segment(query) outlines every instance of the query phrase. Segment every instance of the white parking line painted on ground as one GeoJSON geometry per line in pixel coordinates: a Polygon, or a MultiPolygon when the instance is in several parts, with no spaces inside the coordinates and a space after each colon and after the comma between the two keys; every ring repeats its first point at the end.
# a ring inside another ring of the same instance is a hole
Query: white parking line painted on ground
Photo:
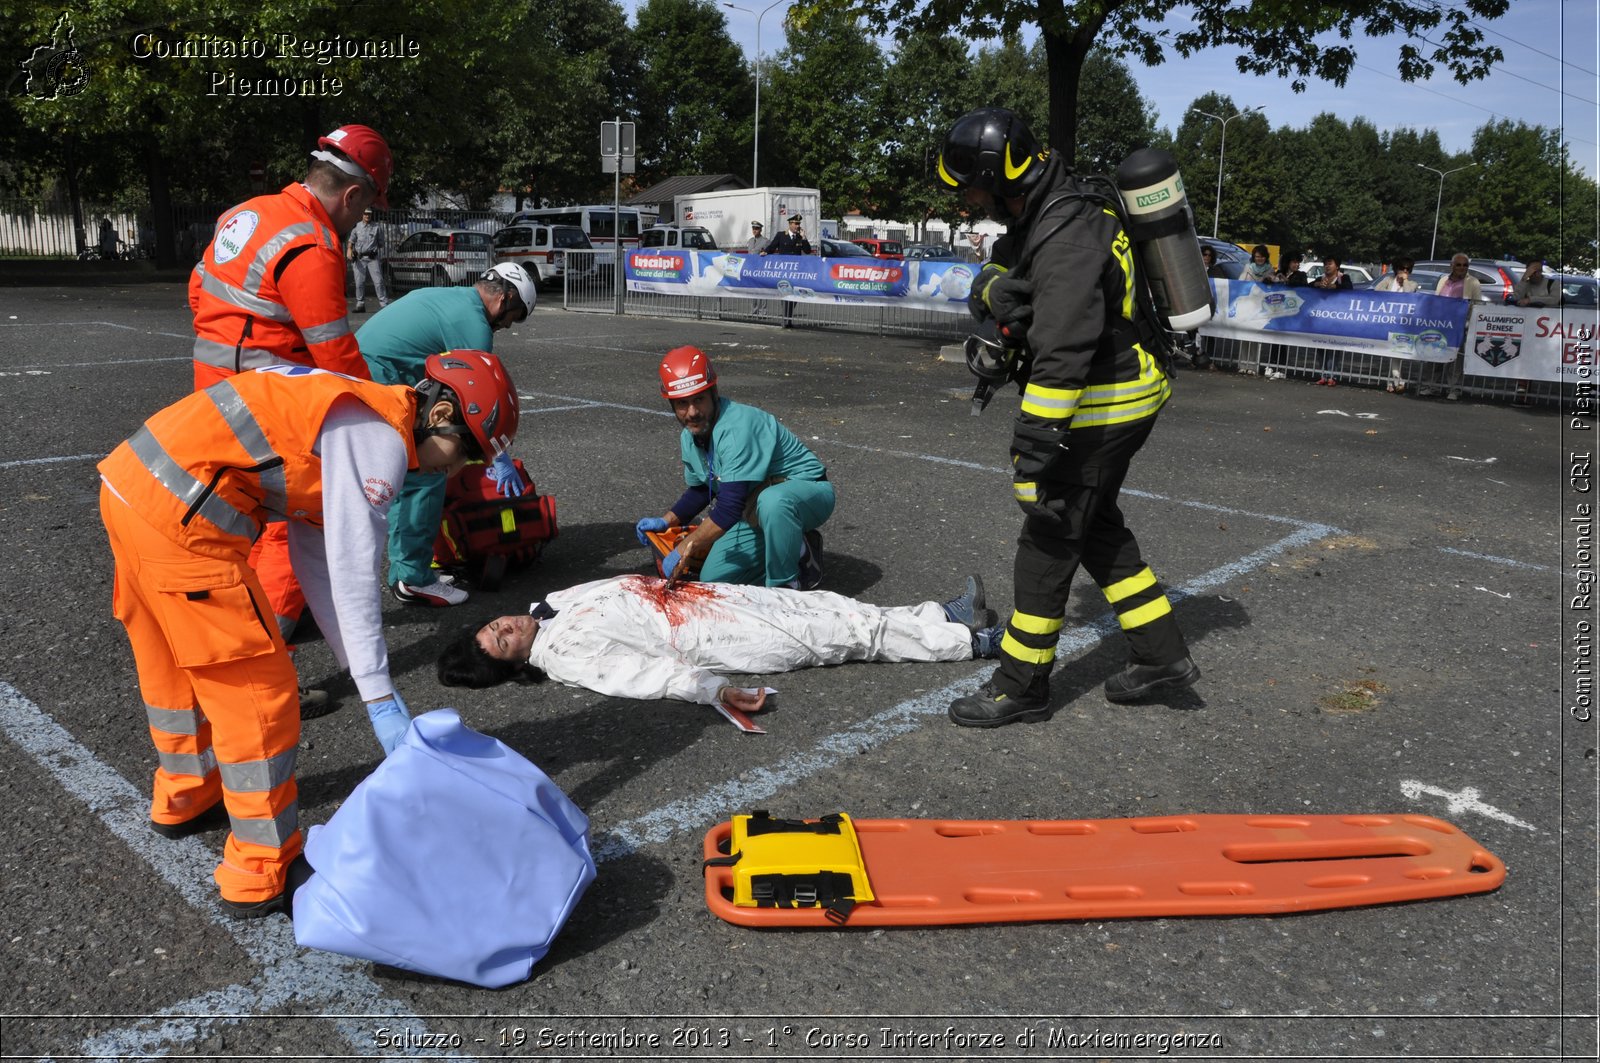
{"type": "Polygon", "coordinates": [[[1555,571],[1551,566],[1542,565],[1448,547],[1436,547],[1441,552],[1469,558],[1533,570],[1546,572],[1555,571]]]}
{"type": "MultiPolygon", "coordinates": [[[[686,830],[699,830],[725,819],[732,812],[745,810],[858,754],[920,727],[927,716],[943,715],[951,701],[976,691],[993,666],[988,666],[936,691],[899,703],[841,731],[823,737],[806,750],[799,751],[771,765],[761,766],[709,788],[703,794],[666,805],[596,834],[594,854],[598,863],[624,857],[647,845],[659,844],[686,830]]],[[[1198,576],[1168,594],[1174,603],[1228,582],[1284,552],[1341,532],[1337,528],[1309,523],[1296,532],[1252,554],[1198,576]]],[[[1091,624],[1063,632],[1058,649],[1059,654],[1076,653],[1120,632],[1120,625],[1109,611],[1091,624]]]]}
{"type": "Polygon", "coordinates": [[[1447,811],[1451,814],[1473,813],[1530,831],[1537,832],[1537,828],[1482,801],[1480,791],[1474,787],[1465,787],[1458,791],[1453,792],[1414,780],[1405,780],[1400,783],[1401,793],[1409,799],[1415,801],[1426,795],[1444,798],[1447,803],[1447,811]]]}
{"type": "MultiPolygon", "coordinates": [[[[149,1055],[153,1050],[203,1038],[213,1029],[292,1002],[301,1006],[323,1004],[361,1014],[392,1016],[398,1026],[414,1029],[423,1044],[427,1026],[403,1004],[388,997],[366,972],[364,962],[298,948],[289,921],[274,918],[240,923],[227,918],[218,907],[211,876],[218,856],[199,838],[168,840],[155,835],[148,825],[149,799],[10,684],[0,680],[0,731],[51,775],[64,790],[83,804],[201,916],[228,933],[262,970],[251,983],[203,994],[164,1009],[147,1020],[91,1037],[83,1043],[81,1055],[117,1059],[149,1055]]],[[[374,1046],[371,1027],[344,1020],[333,1022],[359,1055],[379,1057],[389,1053],[374,1046]]]]}
{"type": "Polygon", "coordinates": [[[12,468],[88,460],[98,461],[104,458],[105,454],[97,453],[66,456],[16,460],[0,462],[0,470],[12,468]]]}

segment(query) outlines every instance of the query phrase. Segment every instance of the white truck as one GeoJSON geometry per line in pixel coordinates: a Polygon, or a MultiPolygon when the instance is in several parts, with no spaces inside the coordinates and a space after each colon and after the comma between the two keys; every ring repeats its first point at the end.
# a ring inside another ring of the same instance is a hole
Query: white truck
{"type": "Polygon", "coordinates": [[[770,239],[786,229],[788,216],[799,214],[803,220],[803,231],[814,244],[819,235],[820,192],[814,188],[760,187],[683,195],[674,197],[675,224],[702,226],[711,232],[719,249],[747,251],[753,221],[762,221],[765,236],[770,239]]]}

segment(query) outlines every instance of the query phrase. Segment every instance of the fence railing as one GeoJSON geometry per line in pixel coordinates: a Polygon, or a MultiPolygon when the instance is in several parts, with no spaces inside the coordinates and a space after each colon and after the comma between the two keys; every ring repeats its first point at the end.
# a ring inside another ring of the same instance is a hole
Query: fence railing
{"type": "MultiPolygon", "coordinates": [[[[1214,371],[1238,372],[1273,381],[1312,383],[1331,378],[1336,386],[1385,389],[1396,393],[1480,398],[1526,404],[1554,404],[1574,395],[1575,385],[1552,381],[1523,381],[1462,375],[1461,358],[1453,363],[1431,363],[1351,351],[1334,351],[1289,344],[1206,337],[1200,343],[1214,371]]],[[[731,321],[787,327],[928,338],[948,343],[962,340],[973,330],[968,316],[890,305],[859,305],[721,297],[689,296],[629,291],[622,296],[623,314],[712,321],[731,321]]],[[[562,291],[562,306],[576,312],[615,313],[616,307],[610,251],[594,252],[568,252],[568,267],[562,291]]]]}

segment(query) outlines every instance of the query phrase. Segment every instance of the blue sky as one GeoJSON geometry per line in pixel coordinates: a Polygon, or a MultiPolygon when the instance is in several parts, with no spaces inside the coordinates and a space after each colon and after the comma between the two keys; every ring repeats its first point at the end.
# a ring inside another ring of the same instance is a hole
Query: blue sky
{"type": "MultiPolygon", "coordinates": [[[[1212,90],[1229,95],[1239,108],[1261,104],[1273,126],[1303,127],[1316,115],[1327,110],[1346,120],[1364,116],[1381,131],[1401,127],[1434,128],[1447,152],[1467,152],[1474,130],[1489,121],[1505,118],[1562,130],[1575,165],[1593,177],[1600,172],[1600,41],[1595,0],[1512,0],[1508,15],[1481,25],[1489,41],[1502,49],[1506,57],[1489,79],[1462,86],[1441,70],[1428,82],[1404,83],[1395,74],[1400,38],[1356,40],[1357,65],[1344,88],[1312,80],[1304,93],[1293,94],[1286,79],[1239,74],[1233,64],[1233,53],[1225,48],[1206,51],[1188,59],[1134,71],[1143,93],[1156,109],[1158,124],[1172,130],[1194,98],[1212,90]]],[[[730,35],[753,57],[755,49],[756,15],[724,8],[730,35]]],[[[761,49],[769,57],[783,45],[782,5],[771,10],[761,22],[761,49]]],[[[758,11],[767,5],[759,0],[741,0],[741,5],[758,11]]]]}

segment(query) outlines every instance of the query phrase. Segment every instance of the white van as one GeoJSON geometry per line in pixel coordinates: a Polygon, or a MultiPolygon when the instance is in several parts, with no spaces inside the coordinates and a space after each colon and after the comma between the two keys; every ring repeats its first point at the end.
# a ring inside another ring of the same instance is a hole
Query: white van
{"type": "Polygon", "coordinates": [[[570,250],[592,250],[592,245],[582,229],[575,226],[520,222],[499,229],[493,236],[493,259],[495,263],[516,262],[535,274],[537,283],[548,286],[559,283],[565,271],[565,251],[570,250]]]}
{"type": "Polygon", "coordinates": [[[641,236],[640,245],[641,249],[656,248],[713,251],[720,250],[712,234],[706,227],[697,226],[656,226],[645,231],[641,236]]]}

